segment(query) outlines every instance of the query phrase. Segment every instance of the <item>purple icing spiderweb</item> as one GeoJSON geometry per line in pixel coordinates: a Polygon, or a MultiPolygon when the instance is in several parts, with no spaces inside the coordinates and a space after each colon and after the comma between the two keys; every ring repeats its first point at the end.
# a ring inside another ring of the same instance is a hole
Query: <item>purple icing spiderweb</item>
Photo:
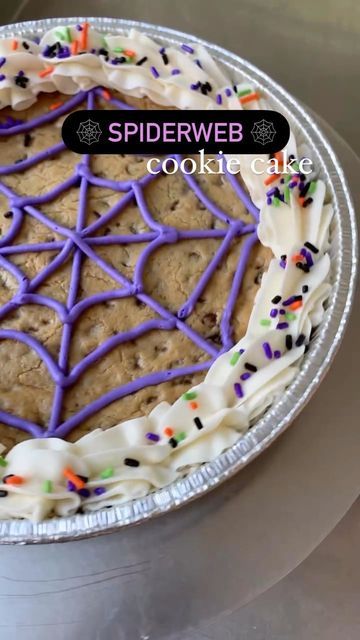
{"type": "MultiPolygon", "coordinates": [[[[250,252],[257,239],[258,210],[234,176],[226,172],[226,178],[255,220],[249,224],[232,218],[209,198],[191,175],[182,174],[188,185],[207,209],[217,218],[226,223],[225,229],[179,230],[159,223],[151,215],[144,194],[145,185],[156,179],[156,175],[148,174],[136,180],[118,181],[97,177],[91,172],[89,155],[83,155],[72,176],[44,195],[34,196],[19,196],[0,180],[0,191],[8,200],[13,216],[9,231],[0,240],[0,267],[10,273],[18,281],[18,289],[14,296],[0,308],[0,320],[24,304],[44,305],[57,313],[63,325],[59,355],[57,361],[35,337],[18,330],[0,329],[0,339],[20,341],[36,352],[45,365],[55,385],[51,415],[46,429],[26,419],[0,410],[0,420],[7,425],[21,429],[35,437],[63,437],[89,417],[109,404],[129,394],[149,386],[207,369],[220,354],[233,346],[231,319],[250,252]],[[168,331],[178,329],[208,355],[208,361],[143,376],[111,390],[87,405],[62,423],[61,416],[65,390],[75,384],[88,368],[115,347],[153,330],[168,331]],[[222,242],[187,300],[175,315],[146,293],[143,284],[143,276],[147,261],[153,252],[162,246],[182,239],[217,238],[222,242]],[[146,321],[126,332],[120,332],[106,340],[69,370],[68,361],[74,324],[84,311],[97,303],[134,296],[158,314],[159,318],[146,321]],[[233,238],[246,235],[220,325],[221,347],[215,346],[186,323],[198,300],[215,270],[230,249],[233,238]],[[138,259],[132,282],[93,251],[97,246],[124,245],[139,243],[148,243],[138,259]],[[48,218],[37,206],[51,201],[71,187],[79,187],[77,222],[73,230],[48,218]],[[84,256],[97,263],[120,287],[91,296],[78,302],[78,292],[82,263],[84,256]],[[134,200],[150,232],[126,235],[93,235],[134,200]],[[86,226],[87,191],[90,185],[107,188],[125,195],[98,220],[86,226]],[[71,277],[66,304],[36,292],[39,286],[70,258],[72,257],[71,277]],[[20,230],[26,216],[30,216],[63,237],[61,241],[26,244],[12,244],[20,230]],[[7,256],[30,252],[50,251],[59,251],[54,259],[31,280],[7,256]]],[[[0,131],[0,136],[9,136],[28,132],[69,112],[86,101],[88,109],[98,108],[96,98],[102,93],[100,88],[77,94],[55,110],[0,131]]],[[[20,172],[60,153],[67,147],[61,142],[20,162],[0,167],[0,177],[20,172]]],[[[134,108],[112,97],[110,103],[119,108],[134,108]]]]}

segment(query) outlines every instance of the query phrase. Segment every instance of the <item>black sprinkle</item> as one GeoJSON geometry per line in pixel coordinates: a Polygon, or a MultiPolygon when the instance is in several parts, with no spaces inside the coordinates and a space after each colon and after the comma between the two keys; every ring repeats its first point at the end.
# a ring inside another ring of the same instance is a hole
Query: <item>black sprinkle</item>
{"type": "Polygon", "coordinates": [[[286,261],[287,257],[287,255],[285,254],[281,255],[280,257],[282,261],[286,261]]]}
{"type": "Polygon", "coordinates": [[[162,54],[162,58],[164,65],[168,65],[169,64],[169,60],[167,55],[168,54],[164,53],[162,54]]]}
{"type": "Polygon", "coordinates": [[[307,194],[308,191],[310,186],[310,182],[307,182],[300,190],[300,196],[303,197],[307,194]]]}
{"type": "Polygon", "coordinates": [[[208,91],[207,86],[206,88],[206,84],[201,84],[200,87],[201,92],[203,95],[207,95],[208,91]]]}
{"type": "Polygon", "coordinates": [[[309,206],[313,201],[313,198],[309,197],[310,198],[307,198],[304,202],[302,206],[304,207],[302,208],[305,208],[309,206]]]}
{"type": "Polygon", "coordinates": [[[4,215],[4,217],[8,219],[13,217],[13,212],[11,211],[7,211],[4,215]]]}
{"type": "Polygon", "coordinates": [[[303,293],[307,293],[309,289],[308,285],[303,285],[302,290],[303,293]]]}
{"type": "Polygon", "coordinates": [[[317,254],[319,251],[319,249],[311,243],[309,242],[305,242],[304,245],[307,248],[315,254],[317,254]]]}
{"type": "Polygon", "coordinates": [[[300,269],[306,273],[309,273],[310,269],[309,266],[301,262],[297,262],[296,265],[296,267],[300,269]]]}
{"type": "Polygon", "coordinates": [[[246,362],[244,365],[244,368],[248,370],[248,371],[255,372],[257,371],[257,367],[254,365],[250,363],[246,362]]]}
{"type": "Polygon", "coordinates": [[[298,347],[302,346],[306,338],[304,334],[299,334],[299,335],[295,343],[296,346],[298,347]]]}
{"type": "Polygon", "coordinates": [[[141,464],[140,463],[138,460],[131,458],[125,458],[124,460],[124,464],[127,466],[133,467],[137,467],[141,464]]]}
{"type": "Polygon", "coordinates": [[[308,352],[310,347],[309,348],[309,344],[307,344],[305,345],[304,354],[306,354],[308,352]]]}
{"type": "Polygon", "coordinates": [[[33,140],[32,136],[28,133],[25,133],[24,138],[24,142],[23,140],[24,147],[29,147],[31,144],[33,140]]]}
{"type": "Polygon", "coordinates": [[[199,417],[195,417],[194,420],[194,422],[198,430],[200,430],[204,428],[201,420],[199,417]]]}
{"type": "Polygon", "coordinates": [[[87,483],[89,481],[89,477],[78,474],[77,473],[78,478],[80,478],[83,482],[87,483]]]}
{"type": "Polygon", "coordinates": [[[289,334],[288,334],[286,336],[286,348],[291,351],[293,344],[292,336],[289,334]]]}
{"type": "Polygon", "coordinates": [[[0,490],[0,498],[5,497],[9,494],[8,493],[6,490],[0,490]]]}
{"type": "Polygon", "coordinates": [[[29,50],[30,46],[24,41],[23,40],[22,45],[24,49],[29,50]]]}
{"type": "Polygon", "coordinates": [[[274,304],[278,304],[281,300],[281,296],[280,295],[276,295],[272,300],[271,302],[274,304]]]}
{"type": "Polygon", "coordinates": [[[104,48],[100,48],[98,51],[98,55],[101,55],[108,56],[108,50],[104,48]]]}
{"type": "Polygon", "coordinates": [[[21,88],[26,88],[29,81],[29,78],[25,77],[27,76],[22,76],[18,75],[14,77],[14,80],[15,84],[21,88]]]}
{"type": "Polygon", "coordinates": [[[173,437],[171,437],[168,441],[169,445],[173,448],[175,448],[179,445],[178,444],[177,440],[173,437]]]}
{"type": "Polygon", "coordinates": [[[122,64],[126,62],[126,58],[125,56],[121,56],[119,57],[115,57],[113,60],[114,64],[122,64]]]}
{"type": "Polygon", "coordinates": [[[2,479],[3,483],[7,484],[6,483],[7,479],[8,479],[14,476],[14,474],[9,474],[5,475],[2,479]]]}
{"type": "Polygon", "coordinates": [[[212,91],[212,87],[210,83],[207,80],[204,86],[205,86],[205,87],[208,91],[212,91]]]}
{"type": "Polygon", "coordinates": [[[302,301],[303,297],[302,295],[296,295],[292,296],[293,300],[293,302],[298,301],[302,301]]]}
{"type": "Polygon", "coordinates": [[[140,59],[140,60],[136,62],[136,66],[140,66],[146,62],[148,58],[149,57],[145,56],[144,57],[140,59]]]}

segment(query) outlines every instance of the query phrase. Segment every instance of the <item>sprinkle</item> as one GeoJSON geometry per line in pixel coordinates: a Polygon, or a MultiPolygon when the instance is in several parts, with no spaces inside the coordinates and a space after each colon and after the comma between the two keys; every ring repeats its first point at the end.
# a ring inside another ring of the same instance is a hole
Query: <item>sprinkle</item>
{"type": "Polygon", "coordinates": [[[82,31],[82,26],[79,24],[77,24],[76,27],[77,31],[82,31]]]}
{"type": "Polygon", "coordinates": [[[280,174],[277,174],[275,173],[267,177],[264,181],[264,185],[267,186],[271,184],[280,178],[280,174]]]}
{"type": "Polygon", "coordinates": [[[103,479],[107,479],[113,476],[114,474],[114,469],[113,467],[109,467],[105,469],[100,473],[100,478],[103,479]]]}
{"type": "Polygon", "coordinates": [[[164,435],[165,435],[169,437],[173,436],[174,432],[174,431],[171,427],[167,427],[163,429],[164,435]]]}
{"type": "Polygon", "coordinates": [[[192,400],[196,398],[197,398],[197,392],[193,391],[189,391],[185,393],[184,392],[183,396],[182,396],[184,400],[192,400]]]}
{"type": "Polygon", "coordinates": [[[240,375],[240,379],[243,381],[245,381],[251,377],[251,373],[247,372],[244,373],[240,375]]]}
{"type": "Polygon", "coordinates": [[[203,69],[201,62],[199,59],[195,59],[194,61],[197,65],[199,68],[203,69]]]}
{"type": "Polygon", "coordinates": [[[273,188],[269,190],[266,192],[267,196],[271,196],[279,193],[279,191],[278,187],[273,187],[273,188]]]}
{"type": "Polygon", "coordinates": [[[131,57],[135,57],[136,53],[132,50],[126,49],[125,51],[124,49],[124,54],[128,57],[133,58],[131,57]]]}
{"type": "Polygon", "coordinates": [[[52,493],[53,491],[53,484],[51,480],[45,480],[42,485],[42,491],[45,493],[52,493]]]}
{"type": "Polygon", "coordinates": [[[74,40],[71,44],[71,51],[72,55],[76,55],[78,52],[79,44],[78,40],[74,40]]]}
{"type": "Polygon", "coordinates": [[[0,466],[2,467],[6,467],[8,463],[7,462],[3,456],[0,456],[0,466]]]}
{"type": "Polygon", "coordinates": [[[253,92],[252,89],[244,89],[246,90],[238,91],[236,96],[241,97],[251,94],[253,92]]]}
{"type": "Polygon", "coordinates": [[[126,458],[124,459],[124,463],[126,466],[133,467],[138,467],[140,466],[140,462],[138,460],[131,458],[126,458]]]}
{"type": "Polygon", "coordinates": [[[227,97],[231,97],[232,93],[231,89],[230,88],[226,88],[225,90],[225,94],[227,97]]]}
{"type": "Polygon", "coordinates": [[[106,492],[106,488],[101,486],[94,488],[94,494],[99,496],[100,495],[104,494],[106,492]]]}
{"type": "Polygon", "coordinates": [[[239,354],[242,355],[245,351],[246,350],[242,348],[239,350],[239,354]]]}
{"type": "Polygon", "coordinates": [[[236,365],[240,357],[240,353],[238,352],[234,352],[231,357],[230,360],[230,365],[234,366],[235,365],[236,365]]]}
{"type": "Polygon", "coordinates": [[[1,57],[0,60],[0,68],[5,64],[6,60],[6,58],[5,57],[1,57]]]}
{"type": "Polygon", "coordinates": [[[192,54],[193,52],[194,54],[194,50],[190,45],[184,44],[182,44],[181,47],[183,50],[187,52],[192,54]]]}
{"type": "Polygon", "coordinates": [[[162,59],[165,66],[169,64],[169,59],[166,53],[163,53],[162,55],[162,59]]]}
{"type": "Polygon", "coordinates": [[[72,492],[76,491],[76,487],[73,482],[69,481],[67,481],[67,490],[72,492]]]}
{"type": "Polygon", "coordinates": [[[48,66],[48,67],[44,69],[38,73],[38,76],[42,78],[47,76],[51,74],[54,70],[54,66],[48,66]]]}
{"type": "Polygon", "coordinates": [[[309,206],[313,201],[314,200],[310,197],[308,198],[307,198],[304,202],[302,206],[304,207],[302,208],[305,208],[309,206]]]}
{"type": "Polygon", "coordinates": [[[317,254],[319,251],[319,249],[311,243],[309,242],[305,242],[304,245],[307,248],[315,254],[317,254]]]}
{"type": "Polygon", "coordinates": [[[77,490],[84,488],[85,484],[84,480],[74,473],[72,469],[68,467],[66,467],[63,471],[63,475],[71,482],[74,484],[77,490]]]}
{"type": "Polygon", "coordinates": [[[269,343],[268,342],[264,342],[262,346],[265,354],[268,359],[272,359],[272,355],[273,355],[271,347],[269,343]]]}
{"type": "Polygon", "coordinates": [[[273,205],[275,206],[279,206],[280,204],[280,199],[276,197],[274,197],[273,200],[273,205]]]}
{"type": "Polygon", "coordinates": [[[14,39],[11,42],[11,50],[13,51],[17,50],[18,46],[18,41],[14,39]]]}
{"type": "Polygon", "coordinates": [[[19,485],[23,484],[25,481],[23,477],[17,475],[11,474],[9,474],[3,478],[3,481],[5,484],[18,486],[19,485]]]}
{"type": "Polygon", "coordinates": [[[102,97],[107,101],[111,100],[111,94],[107,89],[103,89],[101,92],[102,97]]]}
{"type": "Polygon", "coordinates": [[[309,189],[310,185],[309,181],[308,183],[304,184],[299,187],[300,191],[301,198],[302,197],[304,197],[307,193],[309,189]]]}
{"type": "Polygon", "coordinates": [[[303,293],[307,293],[309,289],[308,285],[303,285],[302,290],[303,293]]]}
{"type": "Polygon", "coordinates": [[[175,68],[171,71],[171,75],[177,75],[181,73],[180,69],[176,68],[175,68]]]}
{"type": "Polygon", "coordinates": [[[258,93],[254,92],[242,98],[240,98],[240,102],[241,104],[245,104],[256,100],[259,100],[260,97],[258,93]]]}
{"type": "Polygon", "coordinates": [[[309,273],[310,269],[310,267],[302,262],[297,262],[295,266],[306,273],[309,273]]]}
{"type": "Polygon", "coordinates": [[[125,50],[121,47],[117,47],[113,49],[115,53],[121,53],[125,50]]]}
{"type": "Polygon", "coordinates": [[[255,372],[257,371],[257,367],[251,363],[247,362],[244,364],[244,368],[248,370],[248,371],[255,372]]]}
{"type": "Polygon", "coordinates": [[[244,395],[241,384],[239,383],[235,383],[234,386],[234,390],[237,397],[242,398],[243,398],[244,395]]]}
{"type": "Polygon", "coordinates": [[[145,56],[136,62],[136,66],[140,66],[146,62],[148,58],[149,57],[145,56]]]}
{"type": "Polygon", "coordinates": [[[296,300],[290,305],[290,309],[293,311],[294,311],[302,307],[303,305],[303,304],[302,300],[296,300]]]}
{"type": "Polygon", "coordinates": [[[6,490],[0,490],[0,498],[5,497],[9,494],[8,493],[6,490]]]}
{"type": "Polygon", "coordinates": [[[180,432],[176,437],[177,442],[179,443],[186,439],[186,433],[184,432],[180,432]]]}
{"type": "Polygon", "coordinates": [[[200,430],[204,428],[204,427],[200,418],[199,417],[195,417],[194,420],[194,422],[198,430],[200,430]]]}
{"type": "Polygon", "coordinates": [[[310,184],[310,186],[308,192],[309,195],[313,195],[315,192],[317,187],[317,183],[316,181],[312,181],[310,184]]]}
{"type": "Polygon", "coordinates": [[[281,297],[280,295],[276,295],[276,297],[275,295],[271,301],[273,304],[277,304],[281,301],[281,297]]]}
{"type": "Polygon", "coordinates": [[[275,359],[279,359],[281,356],[281,352],[279,350],[275,350],[274,353],[274,357],[275,359]]]}
{"type": "Polygon", "coordinates": [[[57,102],[55,103],[51,103],[53,104],[49,105],[49,109],[50,111],[55,110],[61,106],[62,106],[63,103],[61,102],[57,102]]]}
{"type": "Polygon", "coordinates": [[[189,405],[192,410],[196,410],[198,407],[198,403],[193,401],[189,403],[189,405]]]}
{"type": "Polygon", "coordinates": [[[299,335],[295,343],[296,346],[298,347],[302,346],[306,338],[307,337],[303,334],[299,334],[299,335]]]}
{"type": "Polygon", "coordinates": [[[66,41],[70,43],[72,40],[70,31],[69,27],[64,27],[63,30],[65,42],[66,41]]]}
{"type": "Polygon", "coordinates": [[[160,436],[152,432],[148,432],[145,437],[149,440],[154,442],[158,442],[160,440],[160,436]]]}
{"type": "Polygon", "coordinates": [[[279,312],[279,314],[284,315],[285,315],[286,311],[284,309],[280,309],[279,312]]]}
{"type": "Polygon", "coordinates": [[[303,206],[304,200],[305,200],[304,197],[299,197],[298,200],[300,205],[303,206]]]}
{"type": "Polygon", "coordinates": [[[83,497],[86,498],[90,497],[90,490],[86,488],[85,488],[78,490],[78,494],[83,497]]]}
{"type": "Polygon", "coordinates": [[[273,318],[277,317],[278,313],[278,310],[274,308],[272,309],[271,309],[270,313],[270,317],[273,318]]]}
{"type": "Polygon", "coordinates": [[[218,93],[216,97],[216,103],[220,105],[222,104],[222,97],[220,93],[218,93]]]}
{"type": "Polygon", "coordinates": [[[201,84],[199,80],[197,83],[192,83],[190,84],[190,88],[193,90],[197,90],[200,86],[201,84]]]}
{"type": "Polygon", "coordinates": [[[287,329],[289,326],[290,325],[286,322],[280,322],[279,324],[278,322],[276,329],[280,330],[287,329]]]}
{"type": "Polygon", "coordinates": [[[89,26],[90,26],[88,22],[84,22],[82,26],[82,29],[80,37],[80,46],[82,50],[86,49],[87,48],[88,40],[88,34],[89,26]]]}
{"type": "Polygon", "coordinates": [[[285,339],[286,347],[289,350],[291,350],[293,345],[293,340],[291,335],[289,334],[287,334],[285,339]]]}
{"type": "Polygon", "coordinates": [[[271,325],[271,321],[269,319],[265,318],[260,320],[260,325],[263,326],[269,326],[271,325]]]}
{"type": "Polygon", "coordinates": [[[78,477],[86,483],[89,481],[89,477],[87,476],[85,476],[78,474],[78,477]]]}
{"type": "Polygon", "coordinates": [[[158,72],[156,68],[157,67],[151,66],[150,68],[152,75],[156,78],[158,78],[160,74],[158,72]]]}
{"type": "Polygon", "coordinates": [[[178,444],[177,440],[173,437],[172,437],[168,440],[168,444],[173,448],[176,448],[178,444]]]}
{"type": "Polygon", "coordinates": [[[296,320],[297,317],[296,314],[295,314],[291,312],[287,312],[286,311],[285,316],[288,321],[292,321],[296,320]]]}
{"type": "Polygon", "coordinates": [[[283,301],[283,306],[288,306],[294,302],[295,298],[295,296],[291,296],[291,297],[283,301]]]}
{"type": "Polygon", "coordinates": [[[290,205],[290,191],[288,186],[285,186],[284,189],[284,196],[286,204],[290,205]]]}
{"type": "Polygon", "coordinates": [[[292,262],[296,263],[297,262],[301,261],[302,262],[304,258],[301,254],[297,253],[298,254],[294,254],[291,258],[292,262]]]}

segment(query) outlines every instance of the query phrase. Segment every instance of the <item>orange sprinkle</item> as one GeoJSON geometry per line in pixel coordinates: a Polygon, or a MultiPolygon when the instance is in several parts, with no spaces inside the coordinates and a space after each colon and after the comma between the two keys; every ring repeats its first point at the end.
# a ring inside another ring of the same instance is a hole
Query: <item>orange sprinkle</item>
{"type": "Polygon", "coordinates": [[[38,76],[42,78],[45,77],[53,72],[54,68],[54,66],[50,66],[46,68],[45,69],[38,73],[38,76]]]}
{"type": "Polygon", "coordinates": [[[77,490],[79,490],[85,487],[85,482],[74,473],[71,468],[67,467],[63,470],[63,475],[70,481],[74,484],[77,490]]]}
{"type": "Polygon", "coordinates": [[[272,174],[265,179],[263,184],[267,186],[279,179],[281,174],[278,174],[274,173],[276,174],[272,174]]]}
{"type": "Polygon", "coordinates": [[[24,479],[23,477],[16,475],[12,475],[4,479],[5,484],[12,485],[19,485],[23,484],[25,480],[24,479]]]}
{"type": "Polygon", "coordinates": [[[124,50],[124,55],[130,57],[134,57],[136,55],[134,51],[130,50],[126,49],[128,50],[124,50]]]}
{"type": "Polygon", "coordinates": [[[254,92],[239,99],[239,100],[241,104],[245,104],[251,102],[260,98],[260,96],[258,93],[254,92]]]}
{"type": "Polygon", "coordinates": [[[300,254],[294,254],[291,258],[292,262],[296,263],[297,262],[303,262],[305,257],[300,254]]]}
{"type": "Polygon", "coordinates": [[[110,92],[108,90],[104,89],[102,91],[102,96],[105,100],[109,101],[111,98],[112,97],[110,92]]]}
{"type": "Polygon", "coordinates": [[[87,48],[88,38],[89,23],[85,21],[82,25],[82,30],[80,33],[80,46],[82,50],[86,49],[87,48]]]}
{"type": "Polygon", "coordinates": [[[274,160],[275,158],[278,162],[278,165],[281,166],[284,164],[283,157],[283,153],[281,150],[280,152],[276,152],[274,155],[274,160]]]}
{"type": "Polygon", "coordinates": [[[190,402],[189,405],[192,410],[196,410],[198,407],[198,403],[193,401],[194,402],[190,402]]]}
{"type": "Polygon", "coordinates": [[[49,110],[51,110],[51,111],[56,109],[63,105],[63,103],[61,102],[55,102],[57,103],[53,103],[49,106],[49,110]]]}
{"type": "Polygon", "coordinates": [[[294,311],[302,307],[303,306],[303,302],[301,300],[297,300],[290,305],[289,306],[292,311],[294,311]]]}
{"type": "Polygon", "coordinates": [[[166,427],[164,430],[164,434],[169,437],[172,437],[174,433],[174,430],[170,427],[166,427]]]}
{"type": "Polygon", "coordinates": [[[78,52],[79,44],[78,40],[75,39],[71,44],[71,51],[72,55],[76,55],[78,52]]]}
{"type": "Polygon", "coordinates": [[[302,205],[303,205],[305,198],[303,197],[299,197],[298,200],[301,206],[302,205]]]}
{"type": "Polygon", "coordinates": [[[15,40],[12,40],[11,44],[11,48],[13,51],[17,50],[18,46],[18,41],[14,39],[15,40]]]}

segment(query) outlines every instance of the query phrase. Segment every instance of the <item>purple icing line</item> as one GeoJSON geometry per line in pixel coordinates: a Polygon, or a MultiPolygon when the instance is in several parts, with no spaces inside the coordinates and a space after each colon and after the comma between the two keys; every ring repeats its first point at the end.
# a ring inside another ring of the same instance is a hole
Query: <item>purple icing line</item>
{"type": "MultiPolygon", "coordinates": [[[[9,231],[0,240],[0,266],[18,281],[18,289],[12,299],[0,308],[0,317],[4,317],[13,310],[25,304],[45,305],[57,314],[63,325],[58,361],[31,335],[16,330],[0,330],[0,339],[9,339],[21,342],[36,352],[44,363],[55,385],[51,417],[47,430],[23,418],[0,411],[0,420],[10,426],[24,430],[35,437],[57,436],[64,437],[84,420],[112,402],[136,391],[181,376],[208,369],[219,354],[232,346],[231,319],[250,252],[257,239],[258,210],[231,174],[226,175],[237,194],[254,217],[255,223],[247,224],[233,219],[207,196],[193,177],[184,174],[184,178],[197,197],[213,215],[227,224],[226,229],[178,230],[160,223],[154,219],[147,204],[143,189],[158,176],[149,173],[137,180],[121,181],[99,178],[91,172],[89,155],[84,155],[72,176],[45,194],[38,196],[19,196],[0,181],[0,192],[8,198],[13,215],[9,231]],[[146,375],[114,389],[89,404],[63,423],[62,410],[65,389],[71,387],[87,369],[112,349],[151,331],[169,331],[178,329],[211,358],[207,362],[146,375]],[[144,291],[143,278],[149,257],[158,248],[184,239],[219,238],[223,241],[188,299],[177,313],[173,314],[144,291]],[[111,300],[125,298],[135,296],[160,316],[109,338],[86,356],[70,370],[68,362],[74,323],[87,308],[111,300]],[[216,269],[228,252],[233,238],[247,234],[220,326],[223,345],[220,349],[195,331],[185,322],[216,269]],[[142,242],[149,243],[140,255],[132,282],[98,255],[92,247],[107,245],[124,245],[142,242]],[[78,215],[75,229],[70,229],[53,221],[35,206],[50,202],[72,187],[79,187],[78,215]],[[82,262],[84,254],[105,271],[120,287],[110,291],[99,293],[77,303],[82,262]],[[138,234],[93,235],[123,211],[135,199],[143,220],[151,231],[138,234]],[[87,192],[90,184],[124,194],[108,212],[86,227],[87,192]],[[72,261],[71,277],[66,305],[37,292],[37,288],[71,257],[72,261]],[[58,251],[56,257],[30,281],[20,269],[4,256],[29,252],[58,251]],[[61,236],[63,240],[30,244],[12,245],[22,226],[25,216],[30,216],[61,236]]],[[[87,100],[87,109],[93,109],[95,96],[102,96],[101,88],[75,95],[57,109],[27,122],[0,131],[0,136],[9,136],[28,131],[53,121],[87,100]]],[[[9,175],[23,171],[62,152],[66,146],[59,143],[17,164],[0,167],[0,175],[9,175]]],[[[112,97],[110,103],[125,110],[134,108],[112,97]]],[[[160,170],[164,160],[159,163],[160,170]]]]}

